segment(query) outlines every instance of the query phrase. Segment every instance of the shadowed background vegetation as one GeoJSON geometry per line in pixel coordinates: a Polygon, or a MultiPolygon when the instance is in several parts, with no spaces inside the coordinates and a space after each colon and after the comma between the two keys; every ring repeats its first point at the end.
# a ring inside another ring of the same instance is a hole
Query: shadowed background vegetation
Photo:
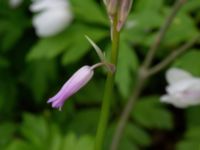
{"type": "MultiPolygon", "coordinates": [[[[79,68],[84,65],[91,65],[99,61],[95,52],[83,35],[87,35],[97,43],[105,52],[109,57],[110,43],[110,38],[109,23],[105,9],[102,1],[90,0],[70,0],[74,17],[74,19],[70,26],[66,28],[63,32],[53,37],[44,38],[40,38],[36,36],[32,23],[33,14],[29,10],[30,1],[26,1],[20,6],[14,9],[9,7],[7,0],[1,0],[0,3],[0,149],[5,150],[93,150],[94,139],[99,116],[104,86],[106,72],[102,69],[97,69],[93,78],[83,89],[68,100],[65,104],[61,112],[53,109],[45,102],[56,93],[64,82],[79,68]]],[[[161,95],[165,93],[165,88],[166,84],[164,71],[149,80],[141,97],[135,105],[120,145],[120,150],[138,150],[142,149],[155,150],[199,150],[200,146],[200,106],[191,107],[187,109],[178,109],[168,105],[160,103],[159,99],[161,95]]],[[[112,104],[109,126],[105,141],[105,150],[107,150],[112,138],[113,132],[122,109],[130,95],[135,82],[135,74],[147,51],[154,40],[155,36],[166,17],[170,13],[174,0],[134,0],[132,9],[127,22],[121,34],[119,58],[116,77],[115,92],[112,104]]],[[[200,0],[189,0],[178,13],[158,51],[155,63],[161,60],[174,49],[185,43],[200,32],[200,0]]],[[[183,55],[174,61],[171,66],[182,68],[190,72],[195,76],[200,77],[200,39],[196,44],[183,55]]]]}

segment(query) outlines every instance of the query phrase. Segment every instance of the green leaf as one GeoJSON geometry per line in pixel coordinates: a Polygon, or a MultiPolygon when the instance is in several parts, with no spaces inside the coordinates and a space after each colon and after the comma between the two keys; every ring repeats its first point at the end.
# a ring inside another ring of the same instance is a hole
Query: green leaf
{"type": "Polygon", "coordinates": [[[186,108],[186,124],[188,128],[199,127],[200,125],[200,121],[199,117],[200,111],[200,106],[195,106],[191,107],[190,106],[187,110],[186,108]]]}
{"type": "Polygon", "coordinates": [[[182,56],[176,59],[176,60],[173,65],[174,67],[178,67],[190,72],[192,74],[196,76],[200,76],[200,62],[199,60],[200,56],[200,52],[196,49],[192,49],[186,53],[182,56]]]}
{"type": "Polygon", "coordinates": [[[131,84],[133,80],[133,72],[135,72],[137,70],[138,66],[138,60],[136,55],[133,50],[127,42],[123,41],[121,41],[119,51],[119,55],[117,68],[116,77],[116,83],[119,90],[121,94],[124,98],[127,98],[129,96],[131,87],[131,84]]]}
{"type": "Polygon", "coordinates": [[[70,38],[73,38],[73,42],[72,43],[68,49],[64,54],[62,58],[62,63],[65,65],[67,65],[75,62],[81,59],[92,47],[92,45],[86,40],[85,35],[87,35],[95,41],[95,43],[96,43],[104,38],[109,34],[106,30],[95,28],[85,26],[81,26],[76,30],[79,30],[80,31],[70,38]]]}
{"type": "MultiPolygon", "coordinates": [[[[23,10],[15,10],[15,13],[12,13],[13,9],[12,11],[7,8],[6,10],[4,7],[5,11],[1,12],[0,13],[1,17],[0,22],[0,41],[1,39],[0,46],[0,50],[1,48],[4,52],[5,51],[9,50],[14,47],[15,44],[19,41],[23,34],[25,30],[28,26],[29,25],[29,21],[24,14],[23,10]]],[[[1,7],[0,9],[2,9],[1,7]]]]}
{"type": "Polygon", "coordinates": [[[24,141],[20,140],[15,140],[4,150],[35,150],[35,147],[32,145],[24,141]]]}
{"type": "MultiPolygon", "coordinates": [[[[97,3],[93,0],[88,0],[84,1],[84,3],[83,4],[82,0],[72,0],[71,3],[72,3],[72,7],[77,19],[84,21],[86,21],[90,23],[97,23],[106,25],[110,24],[108,23],[108,19],[106,15],[102,13],[103,11],[103,10],[100,9],[97,3]]],[[[105,12],[105,9],[104,11],[105,12]]]]}
{"type": "Polygon", "coordinates": [[[75,134],[71,133],[67,135],[64,139],[63,143],[62,148],[61,150],[93,150],[94,146],[94,141],[93,137],[86,135],[80,136],[80,138],[77,138],[75,134]]]}
{"type": "Polygon", "coordinates": [[[79,111],[73,118],[70,122],[68,128],[68,130],[72,131],[78,134],[83,134],[85,133],[90,134],[88,133],[92,134],[95,134],[96,132],[97,125],[99,117],[100,110],[96,109],[87,109],[85,110],[79,111]]]}
{"type": "Polygon", "coordinates": [[[176,144],[177,150],[199,150],[200,148],[200,142],[199,144],[200,136],[200,128],[199,126],[197,127],[189,128],[184,135],[183,141],[182,139],[177,145],[176,144]]]}
{"type": "MultiPolygon", "coordinates": [[[[133,126],[129,124],[131,123],[128,123],[124,131],[123,137],[122,135],[119,145],[119,148],[117,149],[122,150],[138,150],[138,142],[137,142],[138,140],[134,141],[136,140],[132,137],[136,137],[138,135],[131,135],[137,133],[135,132],[136,130],[133,129],[135,127],[131,127],[133,126]],[[134,130],[132,132],[132,129],[134,130]]],[[[111,145],[112,140],[117,124],[118,123],[115,123],[111,124],[107,130],[107,132],[105,138],[105,144],[104,149],[109,149],[110,147],[110,143],[111,145]]]]}
{"type": "Polygon", "coordinates": [[[161,129],[168,129],[168,130],[173,128],[173,123],[172,114],[166,109],[165,109],[159,101],[159,98],[155,96],[150,96],[152,97],[147,97],[139,100],[135,105],[133,112],[132,110],[132,115],[133,119],[137,121],[141,125],[150,129],[154,128],[161,129]]]}
{"type": "Polygon", "coordinates": [[[46,142],[50,144],[45,147],[48,147],[48,150],[60,150],[62,142],[63,142],[63,138],[60,133],[60,131],[59,131],[57,126],[55,125],[51,125],[49,131],[50,132],[49,136],[48,140],[49,138],[49,142],[46,142]]]}
{"type": "Polygon", "coordinates": [[[0,126],[0,134],[1,132],[0,137],[0,147],[3,148],[11,141],[14,136],[14,134],[16,130],[16,126],[12,123],[8,122],[3,122],[5,123],[1,123],[0,126]]]}
{"type": "MultiPolygon", "coordinates": [[[[176,46],[180,45],[180,44],[189,40],[194,37],[194,36],[198,34],[198,30],[193,19],[187,14],[183,13],[178,13],[178,14],[173,21],[165,36],[161,46],[165,47],[166,46],[170,48],[176,46]]],[[[146,39],[144,39],[144,43],[146,46],[150,46],[154,41],[157,35],[157,34],[158,31],[146,37],[146,39]]],[[[165,12],[166,16],[170,13],[169,9],[168,8],[165,12]]]]}
{"type": "Polygon", "coordinates": [[[131,140],[127,138],[123,138],[120,143],[119,148],[119,150],[139,150],[139,149],[131,140]]]}
{"type": "Polygon", "coordinates": [[[104,87],[104,81],[106,80],[102,80],[98,79],[97,80],[93,79],[94,80],[91,80],[87,86],[82,89],[74,96],[77,103],[78,102],[80,104],[96,104],[101,102],[102,100],[103,94],[104,93],[99,91],[103,91],[104,87]]]}
{"type": "Polygon", "coordinates": [[[163,15],[157,12],[150,10],[144,10],[146,11],[138,12],[140,13],[136,12],[132,13],[129,17],[123,32],[122,31],[122,36],[124,36],[127,41],[130,41],[135,44],[141,44],[146,43],[145,38],[146,38],[153,33],[152,30],[158,29],[161,25],[163,22],[163,15]]]}
{"type": "Polygon", "coordinates": [[[5,58],[0,56],[0,69],[3,68],[8,68],[10,66],[10,62],[6,59],[5,58]]]}
{"type": "Polygon", "coordinates": [[[187,4],[183,6],[184,7],[180,10],[186,13],[191,12],[189,13],[193,12],[197,12],[199,11],[196,11],[200,9],[200,1],[198,0],[189,0],[191,1],[187,1],[187,4]]]}
{"type": "Polygon", "coordinates": [[[136,1],[135,6],[136,4],[135,9],[137,11],[142,11],[140,12],[147,10],[156,11],[160,10],[163,6],[164,2],[163,0],[157,0],[155,4],[155,1],[149,0],[138,0],[140,1],[136,1]]]}
{"type": "Polygon", "coordinates": [[[12,113],[12,111],[14,107],[16,102],[16,98],[17,92],[15,80],[13,80],[13,78],[9,75],[7,73],[1,72],[0,77],[1,77],[0,80],[0,112],[4,115],[0,116],[3,118],[6,113],[7,114],[12,113]]]}
{"type": "Polygon", "coordinates": [[[87,35],[91,37],[96,42],[104,38],[108,35],[108,32],[105,30],[93,27],[89,27],[82,24],[75,24],[66,29],[66,31],[56,36],[42,39],[34,46],[28,54],[27,57],[28,60],[41,59],[45,59],[43,58],[50,59],[55,58],[55,57],[64,52],[65,52],[62,58],[62,63],[65,65],[72,63],[78,60],[86,54],[91,46],[84,36],[87,35]]]}
{"type": "Polygon", "coordinates": [[[94,148],[94,138],[90,136],[86,135],[83,136],[82,135],[78,142],[76,146],[76,150],[93,150],[94,148]]]}
{"type": "MultiPolygon", "coordinates": [[[[151,143],[151,138],[150,136],[144,129],[137,125],[130,122],[128,122],[124,130],[124,133],[122,137],[121,138],[119,145],[119,149],[122,150],[138,150],[139,148],[149,146],[151,143]]],[[[109,149],[110,145],[110,144],[112,141],[113,136],[117,125],[118,124],[114,122],[114,123],[110,125],[107,131],[105,141],[105,145],[104,149],[109,149]]]]}
{"type": "Polygon", "coordinates": [[[188,139],[192,139],[190,140],[196,141],[194,140],[199,141],[200,139],[200,126],[198,126],[196,127],[188,128],[188,129],[185,134],[185,138],[188,139]]]}
{"type": "Polygon", "coordinates": [[[127,135],[124,135],[130,138],[130,139],[134,141],[135,144],[137,144],[141,146],[149,146],[151,142],[151,138],[150,136],[145,130],[138,126],[130,123],[128,124],[127,125],[125,131],[125,133],[123,133],[127,135]]]}
{"type": "Polygon", "coordinates": [[[58,55],[70,45],[72,41],[70,35],[73,34],[73,33],[76,28],[76,26],[71,26],[73,27],[70,27],[64,32],[60,34],[53,37],[50,37],[39,40],[32,48],[27,55],[27,59],[28,61],[36,59],[41,59],[46,58],[50,59],[56,57],[58,55]]]}
{"type": "Polygon", "coordinates": [[[41,117],[37,117],[30,114],[24,114],[23,118],[23,122],[21,126],[21,132],[24,137],[39,149],[42,149],[46,142],[45,141],[47,140],[49,132],[48,129],[48,125],[46,121],[41,117]],[[39,136],[40,138],[37,137],[39,136]]]}
{"type": "Polygon", "coordinates": [[[6,35],[1,35],[4,36],[2,47],[3,50],[6,51],[13,47],[21,37],[23,33],[23,30],[22,29],[18,29],[14,26],[12,26],[8,29],[6,30],[10,30],[4,34],[6,35]]]}
{"type": "Polygon", "coordinates": [[[176,147],[176,150],[199,150],[200,149],[200,145],[199,141],[181,141],[183,142],[179,142],[176,147]]]}
{"type": "Polygon", "coordinates": [[[21,129],[21,133],[26,140],[38,150],[42,150],[46,149],[53,150],[59,150],[62,143],[62,137],[59,130],[58,131],[58,127],[53,124],[49,124],[43,117],[39,116],[34,116],[30,114],[25,114],[23,118],[23,120],[22,124],[20,128],[21,129]]]}
{"type": "Polygon", "coordinates": [[[44,100],[44,96],[49,86],[49,82],[50,83],[56,79],[57,75],[57,70],[55,62],[52,60],[37,60],[39,61],[34,61],[30,62],[27,64],[24,77],[26,85],[30,88],[37,103],[38,102],[42,101],[44,100]],[[30,80],[31,77],[31,82],[30,80]]]}
{"type": "Polygon", "coordinates": [[[65,136],[67,137],[64,137],[62,146],[61,150],[71,150],[75,148],[73,147],[75,147],[77,143],[75,142],[77,142],[76,135],[72,133],[69,134],[65,136]]]}
{"type": "Polygon", "coordinates": [[[181,13],[179,13],[174,20],[172,24],[167,33],[163,42],[166,45],[176,45],[184,41],[190,40],[192,38],[196,35],[198,34],[198,29],[197,29],[195,24],[192,18],[188,15],[181,13]]]}

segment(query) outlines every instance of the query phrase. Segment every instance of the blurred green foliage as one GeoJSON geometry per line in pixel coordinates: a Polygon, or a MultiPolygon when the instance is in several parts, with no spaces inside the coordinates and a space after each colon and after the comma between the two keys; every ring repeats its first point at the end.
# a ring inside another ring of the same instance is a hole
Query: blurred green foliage
{"type": "MultiPolygon", "coordinates": [[[[87,64],[91,65],[99,61],[91,46],[87,41],[83,35],[87,35],[91,38],[109,55],[110,41],[109,21],[102,1],[88,0],[71,0],[72,9],[74,16],[73,23],[61,33],[53,37],[43,38],[37,37],[31,22],[32,16],[29,10],[30,1],[26,1],[20,6],[14,9],[9,7],[7,0],[1,0],[0,3],[0,149],[7,150],[92,150],[93,148],[95,134],[99,116],[105,77],[105,71],[100,69],[97,70],[94,77],[91,82],[78,93],[69,99],[66,103],[61,112],[52,109],[46,102],[48,98],[55,94],[61,86],[70,76],[75,71],[82,66],[87,64]]],[[[199,142],[200,138],[200,123],[199,119],[200,111],[200,106],[192,107],[183,111],[170,106],[169,107],[159,102],[159,96],[164,93],[165,87],[164,71],[148,82],[141,99],[136,103],[122,140],[120,146],[120,150],[156,149],[199,150],[200,146],[199,142]]],[[[119,60],[117,69],[115,93],[111,113],[112,111],[109,127],[105,141],[105,149],[108,149],[117,121],[125,103],[130,95],[134,86],[136,72],[148,49],[154,40],[159,28],[170,11],[174,2],[173,0],[134,0],[132,11],[122,32],[121,37],[119,60]]],[[[159,49],[155,63],[163,59],[174,49],[186,42],[199,33],[200,27],[200,0],[188,0],[187,4],[183,7],[176,17],[159,49]]],[[[200,78],[200,40],[194,47],[179,58],[171,65],[187,70],[200,78]]]]}

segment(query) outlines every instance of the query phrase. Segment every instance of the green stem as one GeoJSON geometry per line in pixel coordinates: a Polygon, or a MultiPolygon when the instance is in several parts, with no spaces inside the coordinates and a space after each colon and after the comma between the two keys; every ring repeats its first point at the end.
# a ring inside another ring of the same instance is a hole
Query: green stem
{"type": "MultiPolygon", "coordinates": [[[[105,132],[106,130],[109,117],[111,100],[112,98],[115,74],[115,73],[108,72],[107,78],[106,81],[104,94],[102,107],[101,110],[100,119],[97,130],[95,145],[95,150],[102,150],[104,137],[105,137],[105,132]]],[[[118,56],[119,38],[119,34],[120,35],[116,28],[117,26],[117,14],[114,18],[112,26],[112,32],[111,30],[112,38],[112,45],[111,58],[110,62],[115,65],[116,68],[118,56]]]]}
{"type": "Polygon", "coordinates": [[[153,67],[148,70],[148,76],[151,76],[159,72],[163,69],[165,68],[171,63],[175,60],[176,60],[177,57],[181,55],[196,43],[200,38],[200,34],[196,36],[183,45],[179,48],[172,51],[172,53],[159,63],[153,67]]]}

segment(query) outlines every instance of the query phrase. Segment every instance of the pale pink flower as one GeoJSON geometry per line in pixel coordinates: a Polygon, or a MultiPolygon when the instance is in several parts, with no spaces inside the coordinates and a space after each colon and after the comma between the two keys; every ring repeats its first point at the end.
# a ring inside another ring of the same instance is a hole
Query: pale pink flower
{"type": "Polygon", "coordinates": [[[189,106],[200,104],[200,78],[195,77],[193,76],[189,73],[183,70],[176,68],[171,68],[173,69],[169,69],[166,74],[166,78],[169,84],[166,89],[167,93],[167,94],[161,97],[161,101],[167,103],[169,103],[177,107],[181,108],[185,108],[189,106]]]}
{"type": "Polygon", "coordinates": [[[61,108],[66,100],[75,93],[88,83],[92,77],[94,73],[93,69],[94,69],[95,66],[89,67],[91,66],[84,66],[82,67],[72,75],[72,77],[67,81],[66,82],[59,91],[56,95],[48,100],[48,103],[52,103],[52,107],[61,109],[61,108]]]}

